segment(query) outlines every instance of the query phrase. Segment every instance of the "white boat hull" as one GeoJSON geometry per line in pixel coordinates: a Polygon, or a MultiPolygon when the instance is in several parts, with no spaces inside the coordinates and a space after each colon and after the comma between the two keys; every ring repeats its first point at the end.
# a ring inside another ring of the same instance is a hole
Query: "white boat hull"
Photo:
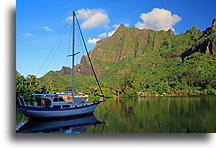
{"type": "Polygon", "coordinates": [[[67,117],[80,116],[88,114],[92,114],[96,108],[99,103],[101,102],[95,102],[93,103],[89,103],[79,107],[79,106],[77,107],[61,109],[57,108],[48,108],[42,107],[24,106],[20,106],[19,108],[23,114],[27,116],[29,118],[62,118],[67,117]]]}

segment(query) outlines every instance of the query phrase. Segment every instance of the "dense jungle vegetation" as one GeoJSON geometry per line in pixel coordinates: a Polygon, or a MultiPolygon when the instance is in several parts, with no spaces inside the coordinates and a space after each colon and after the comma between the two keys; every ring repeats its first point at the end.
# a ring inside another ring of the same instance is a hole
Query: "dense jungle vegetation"
{"type": "MultiPolygon", "coordinates": [[[[201,31],[194,27],[181,34],[174,34],[171,29],[166,31],[140,30],[136,28],[127,28],[122,25],[120,26],[113,36],[98,41],[95,48],[90,53],[94,65],[105,96],[111,97],[115,95],[132,97],[140,95],[140,96],[159,95],[216,95],[216,60],[215,53],[216,31],[216,22],[214,18],[212,26],[203,31],[201,31]]],[[[60,71],[50,71],[42,77],[37,79],[35,76],[31,75],[25,77],[18,73],[16,75],[16,92],[25,94],[29,98],[31,93],[49,93],[66,92],[70,91],[71,81],[71,72],[63,73],[61,69],[60,71]]],[[[100,93],[95,81],[91,74],[88,63],[85,56],[83,56],[80,64],[76,65],[75,84],[76,92],[83,92],[95,96],[99,95],[100,93]]]]}

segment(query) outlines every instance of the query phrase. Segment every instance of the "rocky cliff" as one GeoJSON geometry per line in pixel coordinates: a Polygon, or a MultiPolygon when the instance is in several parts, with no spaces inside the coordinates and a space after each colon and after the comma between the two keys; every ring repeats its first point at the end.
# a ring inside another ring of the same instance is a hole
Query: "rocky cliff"
{"type": "Polygon", "coordinates": [[[64,66],[63,66],[60,72],[61,74],[62,75],[71,74],[71,68],[64,66]]]}
{"type": "Polygon", "coordinates": [[[198,32],[203,32],[200,30],[196,28],[198,27],[194,26],[193,27],[186,31],[186,33],[195,34],[200,33],[198,32]]]}
{"type": "MultiPolygon", "coordinates": [[[[195,25],[184,33],[178,35],[174,33],[171,29],[167,31],[156,31],[143,29],[141,30],[137,28],[132,27],[127,29],[124,25],[120,25],[114,34],[110,37],[105,38],[97,42],[95,48],[88,53],[93,61],[110,62],[118,62],[124,59],[135,58],[140,56],[150,51],[154,51],[160,53],[163,58],[168,59],[176,57],[180,57],[183,59],[188,56],[196,52],[200,52],[208,54],[215,56],[215,30],[216,22],[215,17],[211,26],[204,31],[199,30],[195,25]]],[[[93,76],[93,74],[86,56],[83,56],[81,60],[80,64],[76,65],[75,71],[81,74],[86,75],[93,76]]],[[[105,66],[97,65],[97,62],[94,65],[95,70],[98,75],[106,70],[105,66]]]]}
{"type": "Polygon", "coordinates": [[[96,60],[105,61],[113,61],[117,62],[123,59],[128,58],[133,58],[138,56],[142,54],[147,50],[149,49],[154,50],[160,48],[161,45],[168,36],[172,36],[174,33],[171,31],[161,31],[145,30],[141,30],[137,28],[132,27],[127,29],[124,25],[120,25],[119,27],[114,34],[110,37],[98,41],[94,49],[95,50],[90,51],[90,55],[92,59],[96,60]]]}
{"type": "Polygon", "coordinates": [[[200,53],[210,54],[214,56],[215,56],[215,49],[216,35],[215,30],[216,32],[216,19],[214,18],[212,22],[212,23],[211,27],[206,28],[206,30],[205,31],[201,31],[199,30],[194,26],[185,33],[188,33],[193,34],[202,33],[199,40],[197,40],[197,41],[192,47],[181,54],[181,57],[184,58],[196,52],[202,52],[200,53]]]}

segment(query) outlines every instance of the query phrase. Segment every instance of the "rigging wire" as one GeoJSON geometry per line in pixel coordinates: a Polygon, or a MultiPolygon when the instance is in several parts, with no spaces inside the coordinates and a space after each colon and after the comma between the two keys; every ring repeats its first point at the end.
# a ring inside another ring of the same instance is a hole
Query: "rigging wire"
{"type": "MultiPolygon", "coordinates": [[[[64,26],[62,30],[61,31],[60,35],[59,35],[57,40],[54,45],[51,51],[50,51],[48,56],[44,61],[41,68],[39,70],[36,76],[40,75],[39,74],[42,70],[46,64],[48,60],[46,60],[50,58],[50,61],[49,61],[44,73],[46,72],[52,61],[58,50],[58,46],[59,47],[65,33],[68,28],[68,22],[70,21],[67,21],[64,26]]],[[[93,72],[95,78],[100,91],[103,97],[104,97],[104,95],[99,82],[91,60],[88,52],[87,47],[85,43],[85,41],[81,30],[80,25],[76,16],[75,14],[75,18],[77,22],[78,28],[80,33],[81,39],[84,45],[85,50],[87,54],[88,59],[90,63],[91,68],[93,72]]],[[[68,43],[68,54],[69,52],[70,46],[68,43]]],[[[72,35],[70,33],[70,40],[72,35]]],[[[83,47],[81,46],[82,51],[83,49],[83,47]]],[[[68,59],[66,62],[66,66],[67,64],[68,59]]],[[[72,28],[71,31],[72,33],[72,28]]],[[[83,44],[79,44],[81,45],[83,44]]]]}
{"type": "Polygon", "coordinates": [[[82,42],[81,38],[77,39],[79,40],[80,47],[82,51],[82,55],[86,54],[85,53],[81,42],[82,42]]]}
{"type": "MultiPolygon", "coordinates": [[[[68,43],[67,57],[68,57],[70,49],[71,48],[73,48],[69,46],[71,46],[72,34],[72,27],[70,30],[70,35],[68,43]]],[[[70,67],[69,64],[70,66],[69,58],[66,58],[66,66],[70,67]]]]}
{"type": "Polygon", "coordinates": [[[49,67],[53,59],[56,54],[63,39],[65,33],[68,27],[69,26],[67,26],[63,33],[63,35],[62,35],[60,40],[57,46],[56,47],[55,51],[53,55],[50,60],[50,61],[47,66],[44,72],[45,75],[45,73],[49,67]]]}
{"type": "MultiPolygon", "coordinates": [[[[80,46],[81,50],[81,54],[84,55],[85,55],[84,47],[83,47],[81,35],[80,36],[78,28],[77,31],[78,33],[76,34],[79,34],[77,40],[80,42],[78,42],[80,46]]],[[[88,82],[88,79],[84,76],[83,79],[86,81],[84,82],[88,82]]],[[[81,61],[82,57],[81,57],[80,62],[81,64],[81,61]]]]}
{"type": "Polygon", "coordinates": [[[80,25],[76,16],[75,14],[75,18],[77,22],[79,31],[81,35],[82,40],[87,54],[91,67],[95,78],[99,88],[102,94],[102,97],[104,97],[104,95],[99,82],[96,75],[95,71],[93,67],[93,65],[88,52],[87,47],[85,43],[85,41],[81,30],[80,25]]]}
{"type": "Polygon", "coordinates": [[[43,62],[41,67],[36,75],[37,76],[38,76],[46,64],[46,63],[48,60],[46,59],[49,59],[55,50],[57,45],[59,41],[62,37],[63,32],[65,32],[65,29],[68,24],[68,20],[64,25],[55,43],[51,49],[49,53],[47,58],[45,58],[44,62],[43,62]]]}

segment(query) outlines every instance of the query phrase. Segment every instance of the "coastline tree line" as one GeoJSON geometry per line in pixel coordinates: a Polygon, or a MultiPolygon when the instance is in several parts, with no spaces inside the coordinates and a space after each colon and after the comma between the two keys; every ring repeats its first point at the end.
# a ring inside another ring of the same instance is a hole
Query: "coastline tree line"
{"type": "MultiPolygon", "coordinates": [[[[92,59],[94,66],[102,71],[98,74],[98,78],[105,96],[109,97],[113,97],[114,95],[131,97],[142,96],[175,95],[216,95],[216,57],[215,53],[216,33],[216,18],[213,19],[212,26],[203,31],[198,30],[196,27],[193,27],[186,32],[176,35],[173,32],[167,31],[139,30],[134,28],[119,27],[113,36],[104,40],[98,41],[100,42],[95,49],[92,50],[96,58],[92,59]],[[121,49],[121,53],[126,53],[127,57],[117,61],[113,60],[103,60],[106,59],[113,59],[113,55],[119,55],[119,49],[121,49]],[[130,54],[133,50],[135,54],[130,54]],[[140,50],[138,55],[138,49],[140,50]]],[[[36,76],[32,75],[25,77],[18,73],[16,75],[16,89],[17,93],[21,93],[25,98],[31,98],[31,94],[36,93],[45,93],[68,92],[67,88],[71,87],[71,73],[63,75],[62,76],[61,71],[50,71],[42,77],[37,79],[36,76]]],[[[75,73],[75,91],[87,93],[91,96],[99,96],[100,92],[93,77],[85,75],[79,73],[75,73]]],[[[88,62],[79,64],[88,67],[88,62]]]]}
{"type": "Polygon", "coordinates": [[[29,75],[26,77],[17,72],[16,77],[16,93],[23,95],[24,98],[28,100],[33,98],[34,97],[30,94],[38,94],[36,93],[43,94],[50,94],[55,93],[57,92],[57,88],[55,88],[53,83],[46,83],[41,81],[37,79],[35,75],[29,75]]]}

